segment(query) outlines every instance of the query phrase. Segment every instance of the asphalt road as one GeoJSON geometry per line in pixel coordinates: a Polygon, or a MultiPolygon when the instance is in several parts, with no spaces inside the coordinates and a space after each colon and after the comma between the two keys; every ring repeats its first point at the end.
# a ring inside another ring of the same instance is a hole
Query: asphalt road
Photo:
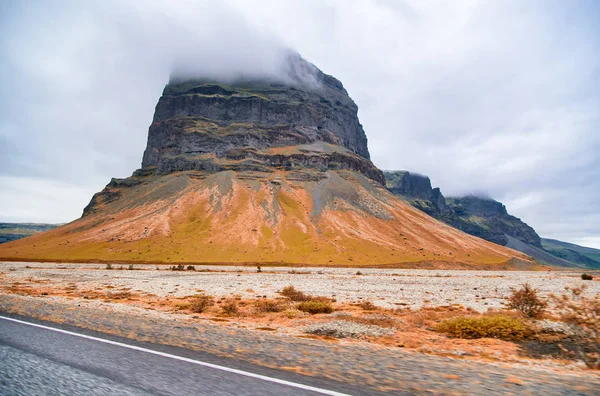
{"type": "Polygon", "coordinates": [[[27,318],[0,316],[0,395],[269,395],[307,395],[378,394],[367,389],[357,389],[335,382],[267,368],[180,348],[144,343],[27,318]]]}

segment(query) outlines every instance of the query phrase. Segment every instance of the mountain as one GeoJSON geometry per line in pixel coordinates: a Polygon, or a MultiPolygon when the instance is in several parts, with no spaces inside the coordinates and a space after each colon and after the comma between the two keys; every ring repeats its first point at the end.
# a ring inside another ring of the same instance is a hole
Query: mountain
{"type": "Polygon", "coordinates": [[[53,228],[57,227],[59,225],[51,224],[29,223],[0,223],[0,244],[23,238],[30,236],[37,233],[46,231],[53,228]]]}
{"type": "Polygon", "coordinates": [[[508,244],[508,236],[511,236],[523,242],[541,249],[541,239],[535,230],[517,218],[509,214],[503,204],[492,199],[472,196],[445,198],[439,188],[432,188],[429,177],[405,171],[384,171],[387,188],[396,195],[401,197],[417,208],[423,211],[431,216],[467,233],[504,246],[508,244]]]}
{"type": "Polygon", "coordinates": [[[0,246],[0,258],[87,261],[109,260],[129,262],[230,263],[288,263],[292,264],[414,266],[424,268],[533,268],[537,265],[520,253],[465,234],[434,219],[397,198],[384,187],[384,174],[370,162],[366,136],[357,116],[358,108],[339,81],[296,55],[291,55],[281,77],[249,80],[243,78],[225,83],[200,79],[190,80],[172,76],[156,106],[141,167],[126,179],[112,179],[104,189],[93,196],[80,219],[51,231],[0,246]]]}
{"type": "Polygon", "coordinates": [[[445,198],[439,188],[433,188],[429,177],[406,171],[385,171],[386,186],[388,190],[420,210],[441,221],[467,233],[497,244],[519,251],[547,265],[563,267],[579,267],[600,268],[599,255],[600,251],[558,241],[543,239],[537,234],[535,230],[520,219],[509,214],[505,206],[501,203],[490,198],[471,195],[460,197],[451,197],[445,198]]]}
{"type": "Polygon", "coordinates": [[[600,268],[600,249],[585,247],[574,244],[552,239],[542,238],[542,244],[543,248],[555,256],[570,262],[582,264],[592,268],[600,268]]]}

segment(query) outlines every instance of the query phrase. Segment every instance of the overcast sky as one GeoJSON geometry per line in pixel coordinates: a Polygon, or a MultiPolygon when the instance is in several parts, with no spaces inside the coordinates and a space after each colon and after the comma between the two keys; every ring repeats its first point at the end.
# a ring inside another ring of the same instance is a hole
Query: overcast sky
{"type": "Polygon", "coordinates": [[[127,177],[139,166],[156,103],[175,62],[209,76],[270,72],[277,66],[280,47],[291,47],[327,73],[339,78],[359,107],[359,117],[365,129],[373,162],[382,169],[406,169],[427,175],[448,196],[482,192],[506,204],[509,211],[535,228],[540,235],[600,248],[600,4],[593,0],[554,1],[550,0],[431,1],[427,0],[253,1],[30,1],[0,1],[0,221],[65,222],[78,218],[91,197],[114,177],[127,177]]]}

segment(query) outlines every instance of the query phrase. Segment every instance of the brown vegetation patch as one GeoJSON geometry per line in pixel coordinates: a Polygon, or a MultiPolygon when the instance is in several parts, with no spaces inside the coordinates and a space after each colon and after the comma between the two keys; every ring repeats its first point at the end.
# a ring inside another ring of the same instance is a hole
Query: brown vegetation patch
{"type": "Polygon", "coordinates": [[[297,309],[303,312],[306,312],[310,314],[314,314],[329,313],[333,312],[333,307],[331,303],[326,301],[310,300],[301,302],[297,305],[297,309]]]}
{"type": "Polygon", "coordinates": [[[533,332],[529,324],[521,319],[501,314],[493,314],[475,317],[471,316],[462,316],[446,320],[436,326],[436,330],[449,335],[453,337],[466,339],[489,338],[496,338],[504,340],[517,341],[521,340],[530,336],[533,332]]]}
{"type": "Polygon", "coordinates": [[[529,284],[525,283],[520,289],[513,289],[511,294],[508,299],[509,303],[507,308],[518,310],[526,316],[532,318],[540,318],[543,314],[548,304],[546,301],[539,297],[537,289],[532,288],[529,284]]]}
{"type": "Polygon", "coordinates": [[[197,313],[202,313],[215,304],[214,298],[212,296],[200,294],[189,299],[189,308],[192,312],[197,313]]]}

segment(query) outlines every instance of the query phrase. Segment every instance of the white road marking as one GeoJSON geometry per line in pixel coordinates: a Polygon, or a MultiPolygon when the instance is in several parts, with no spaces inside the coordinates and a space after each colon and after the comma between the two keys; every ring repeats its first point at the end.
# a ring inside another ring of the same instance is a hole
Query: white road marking
{"type": "Polygon", "coordinates": [[[179,356],[167,353],[114,341],[86,335],[65,330],[42,325],[28,322],[8,317],[0,316],[1,319],[53,331],[95,341],[118,346],[160,356],[181,361],[211,368],[249,377],[305,390],[311,391],[322,394],[336,396],[349,396],[351,395],[333,391],[275,378],[240,370],[205,362],[179,356]]]}

